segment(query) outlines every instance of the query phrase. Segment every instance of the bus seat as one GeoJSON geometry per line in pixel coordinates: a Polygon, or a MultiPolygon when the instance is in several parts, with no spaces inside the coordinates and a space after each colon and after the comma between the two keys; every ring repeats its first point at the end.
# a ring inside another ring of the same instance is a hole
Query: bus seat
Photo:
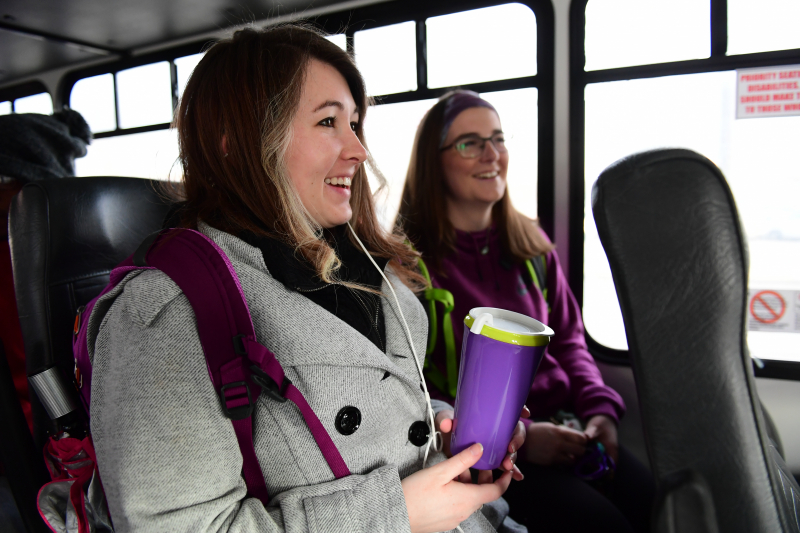
{"type": "MultiPolygon", "coordinates": [[[[98,294],[108,281],[111,269],[133,252],[147,235],[159,229],[169,208],[169,202],[153,180],[113,177],[84,177],[39,181],[26,184],[14,200],[10,210],[9,235],[16,297],[25,348],[27,372],[30,381],[32,376],[46,376],[60,382],[63,398],[55,398],[65,404],[79,405],[73,385],[72,331],[77,309],[98,294]]],[[[34,423],[34,440],[38,450],[42,449],[48,433],[56,430],[56,425],[48,414],[42,401],[31,386],[31,399],[34,423]]],[[[52,406],[52,397],[47,403],[52,406]]]]}
{"type": "Polygon", "coordinates": [[[728,533],[799,532],[800,488],[767,435],[767,423],[757,395],[746,336],[748,257],[746,241],[730,189],[718,168],[703,156],[683,149],[662,149],[636,154],[617,162],[602,172],[592,190],[592,207],[600,239],[608,257],[621,308],[641,408],[649,458],[659,485],[661,508],[656,509],[655,531],[675,531],[675,518],[684,514],[699,516],[698,506],[712,501],[719,530],[728,533]],[[668,483],[675,475],[692,477],[691,485],[668,483]],[[707,485],[710,498],[687,497],[707,485]],[[683,491],[677,498],[670,494],[671,486],[683,491]]]}

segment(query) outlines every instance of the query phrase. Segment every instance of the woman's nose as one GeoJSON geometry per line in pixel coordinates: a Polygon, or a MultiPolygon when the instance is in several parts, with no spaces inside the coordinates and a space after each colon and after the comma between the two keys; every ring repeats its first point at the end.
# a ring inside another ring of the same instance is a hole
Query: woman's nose
{"type": "Polygon", "coordinates": [[[355,131],[350,130],[347,137],[347,141],[342,152],[342,159],[353,160],[359,164],[364,162],[367,159],[368,155],[367,151],[362,144],[355,131]]]}
{"type": "Polygon", "coordinates": [[[491,162],[497,160],[499,157],[499,153],[491,140],[487,140],[484,145],[481,157],[481,162],[491,162]]]}

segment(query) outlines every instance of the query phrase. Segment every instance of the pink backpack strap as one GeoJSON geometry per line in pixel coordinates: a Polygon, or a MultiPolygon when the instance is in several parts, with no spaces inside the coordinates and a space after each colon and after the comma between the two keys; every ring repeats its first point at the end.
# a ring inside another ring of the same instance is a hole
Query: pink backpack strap
{"type": "Polygon", "coordinates": [[[111,271],[110,276],[110,281],[98,296],[94,298],[87,304],[78,309],[73,334],[73,353],[75,362],[74,373],[74,379],[86,416],[90,418],[90,409],[92,366],[89,355],[87,342],[89,318],[98,300],[116,287],[129,272],[153,269],[153,267],[142,267],[133,265],[133,256],[130,256],[111,271]]]}
{"type": "Polygon", "coordinates": [[[250,495],[258,498],[266,505],[268,496],[262,471],[256,457],[252,435],[252,413],[258,397],[262,390],[272,399],[281,402],[291,400],[299,409],[336,478],[348,476],[350,472],[334,443],[302,394],[288,379],[274,354],[267,348],[257,342],[251,316],[238,278],[227,256],[217,244],[201,233],[186,229],[172,229],[148,238],[133,257],[133,262],[138,268],[154,267],[164,272],[173,280],[187,297],[195,313],[200,340],[205,354],[209,374],[225,414],[232,421],[243,458],[243,475],[250,495]]]}

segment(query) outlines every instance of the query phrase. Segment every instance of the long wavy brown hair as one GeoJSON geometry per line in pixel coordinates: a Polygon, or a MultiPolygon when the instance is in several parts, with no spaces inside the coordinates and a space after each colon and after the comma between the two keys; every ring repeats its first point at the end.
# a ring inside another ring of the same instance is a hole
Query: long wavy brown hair
{"type": "MultiPolygon", "coordinates": [[[[443,96],[424,116],[417,130],[395,227],[406,233],[411,241],[436,271],[441,271],[442,260],[449,254],[455,251],[456,233],[447,215],[445,198],[447,193],[440,153],[440,143],[444,122],[445,108],[450,97],[458,91],[451,91],[443,96]]],[[[520,213],[512,206],[507,186],[505,194],[492,208],[492,220],[499,232],[503,254],[517,262],[551,251],[554,247],[543,235],[539,229],[538,221],[529,218],[520,213]]]]}
{"type": "MultiPolygon", "coordinates": [[[[333,248],[322,236],[322,230],[302,204],[287,171],[285,158],[292,134],[292,121],[299,104],[308,64],[314,58],[338,69],[346,81],[360,112],[355,134],[366,148],[363,125],[369,102],[362,76],[349,55],[312,28],[295,25],[283,25],[263,30],[242,30],[210,47],[190,77],[180,103],[175,122],[179,137],[180,159],[183,166],[184,203],[180,217],[182,226],[196,228],[199,220],[233,235],[248,232],[281,240],[294,248],[315,270],[322,281],[349,284],[336,278],[340,263],[333,248]]],[[[362,165],[355,174],[351,186],[352,226],[372,255],[390,259],[394,272],[412,289],[417,290],[425,283],[414,269],[418,255],[406,245],[404,235],[388,233],[379,225],[366,172],[362,165]]],[[[386,181],[376,172],[382,185],[386,181]]]]}

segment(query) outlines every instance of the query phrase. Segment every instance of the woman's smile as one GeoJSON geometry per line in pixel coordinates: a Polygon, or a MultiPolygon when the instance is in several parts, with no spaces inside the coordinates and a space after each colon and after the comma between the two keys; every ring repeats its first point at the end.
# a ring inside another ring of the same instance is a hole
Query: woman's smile
{"type": "Polygon", "coordinates": [[[497,178],[500,175],[498,170],[494,170],[485,172],[482,173],[474,174],[473,177],[482,180],[489,180],[497,178]]]}
{"type": "Polygon", "coordinates": [[[329,185],[339,188],[344,188],[349,190],[351,183],[351,177],[334,177],[332,178],[325,178],[324,182],[329,185]]]}

